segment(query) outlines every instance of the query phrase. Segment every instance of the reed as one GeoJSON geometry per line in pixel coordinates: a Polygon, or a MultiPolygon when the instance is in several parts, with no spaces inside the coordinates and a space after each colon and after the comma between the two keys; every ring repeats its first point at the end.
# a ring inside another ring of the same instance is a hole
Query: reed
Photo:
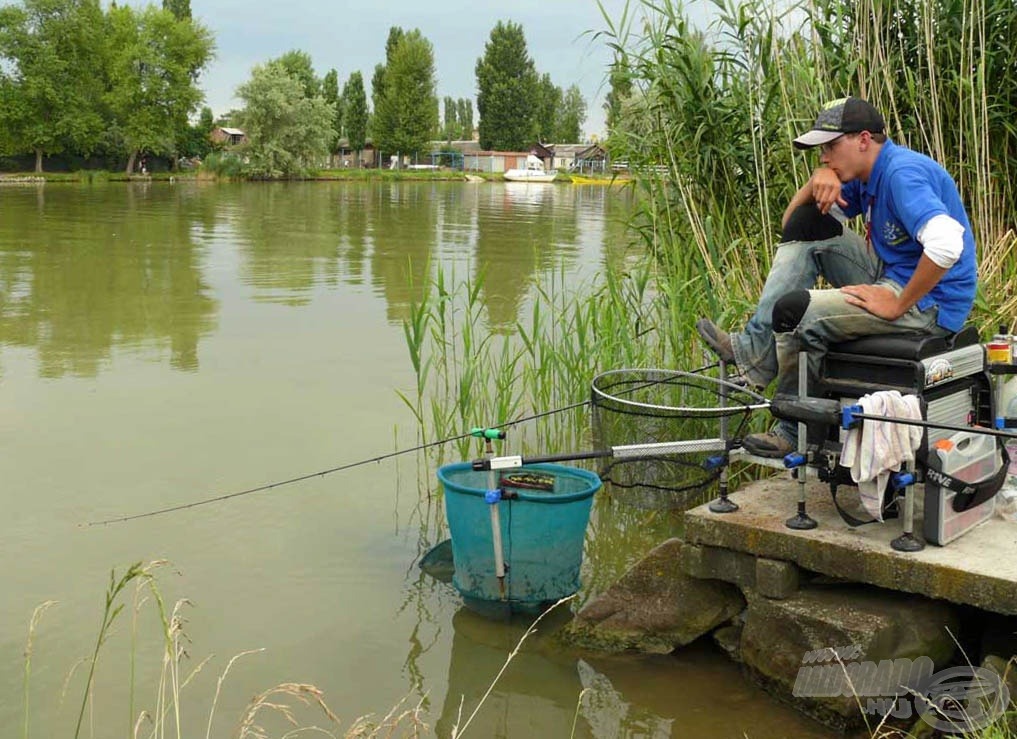
{"type": "MultiPolygon", "coordinates": [[[[147,563],[136,562],[118,576],[115,570],[110,573],[98,634],[91,655],[73,666],[66,679],[61,699],[82,664],[88,665],[74,736],[81,736],[88,710],[90,727],[84,732],[90,736],[118,734],[113,727],[94,714],[96,671],[100,655],[106,649],[126,605],[124,601],[133,583],[132,617],[129,638],[129,660],[127,673],[129,701],[127,736],[157,738],[185,736],[183,725],[185,702],[181,699],[186,688],[212,659],[210,654],[189,670],[183,669],[188,658],[184,610],[191,602],[180,598],[169,610],[157,585],[156,570],[167,562],[158,560],[147,563]],[[155,694],[151,698],[152,708],[136,712],[137,651],[139,644],[138,616],[150,603],[159,619],[159,638],[162,646],[155,694]]],[[[285,681],[259,693],[244,708],[230,735],[243,739],[272,736],[294,736],[312,732],[334,737],[419,736],[427,732],[421,703],[409,708],[404,707],[405,699],[399,702],[381,719],[368,714],[352,721],[344,732],[339,729],[340,720],[327,704],[323,692],[315,685],[285,681]],[[327,722],[325,727],[305,723],[297,709],[316,708],[327,722]],[[280,718],[292,728],[279,733],[266,728],[270,715],[280,718]]],[[[23,699],[24,717],[22,737],[29,739],[31,732],[30,680],[33,653],[43,615],[56,603],[49,600],[36,608],[30,619],[25,654],[23,699]]],[[[209,712],[205,737],[211,737],[213,721],[224,681],[239,658],[265,650],[255,649],[233,656],[219,676],[209,712]]]]}

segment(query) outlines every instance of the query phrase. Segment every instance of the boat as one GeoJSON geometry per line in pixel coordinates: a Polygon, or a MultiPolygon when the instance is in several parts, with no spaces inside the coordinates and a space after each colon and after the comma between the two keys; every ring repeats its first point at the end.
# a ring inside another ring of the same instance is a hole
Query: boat
{"type": "Polygon", "coordinates": [[[526,167],[522,169],[513,168],[504,172],[504,178],[509,181],[518,182],[536,182],[545,183],[554,181],[558,172],[547,172],[544,167],[542,160],[531,154],[526,158],[526,167]]]}

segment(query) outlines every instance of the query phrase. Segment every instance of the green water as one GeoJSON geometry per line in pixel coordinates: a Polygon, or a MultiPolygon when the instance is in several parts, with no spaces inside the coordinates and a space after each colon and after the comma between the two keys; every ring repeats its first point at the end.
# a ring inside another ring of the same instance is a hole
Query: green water
{"type": "MultiPolygon", "coordinates": [[[[281,682],[313,683],[347,726],[356,717],[422,702],[424,719],[441,737],[473,710],[526,624],[492,625],[463,610],[455,591],[420,574],[415,561],[445,534],[440,503],[427,495],[434,487],[433,459],[411,454],[202,507],[106,526],[86,526],[90,522],[181,505],[409,448],[417,441],[411,413],[396,393],[415,387],[400,324],[423,283],[440,266],[462,277],[483,273],[488,329],[504,333],[526,314],[533,279],[548,269],[564,269],[576,282],[593,275],[623,247],[628,197],[606,188],[453,184],[135,184],[10,186],[0,189],[0,542],[0,737],[23,735],[24,648],[34,607],[55,599],[37,627],[31,660],[31,737],[71,736],[100,619],[109,572],[139,560],[167,559],[157,578],[168,608],[185,597],[186,673],[210,658],[181,693],[183,736],[204,736],[218,680],[233,655],[260,648],[236,660],[222,686],[210,735],[229,737],[250,697],[281,682]]],[[[768,700],[707,646],[660,658],[607,658],[563,653],[538,634],[516,658],[471,726],[475,736],[568,736],[576,719],[575,736],[823,736],[818,728],[768,700]]],[[[133,651],[130,603],[101,654],[84,736],[127,736],[140,710],[155,710],[162,647],[151,602],[141,608],[133,651]],[[132,652],[137,675],[132,718],[129,690],[132,652]]],[[[617,577],[642,551],[675,531],[671,516],[597,502],[588,547],[585,595],[617,577]]],[[[303,723],[324,725],[321,713],[301,708],[303,723]]]]}

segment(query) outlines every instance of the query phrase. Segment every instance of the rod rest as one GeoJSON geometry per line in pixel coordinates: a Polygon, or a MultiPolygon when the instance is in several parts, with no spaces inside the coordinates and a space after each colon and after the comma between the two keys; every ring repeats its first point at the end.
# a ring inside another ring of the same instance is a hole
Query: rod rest
{"type": "Polygon", "coordinates": [[[931,336],[927,334],[917,333],[882,334],[863,337],[849,341],[831,345],[828,350],[832,354],[845,354],[893,358],[907,360],[919,360],[956,349],[979,343],[979,337],[977,329],[974,325],[968,324],[958,332],[944,336],[931,336]]]}

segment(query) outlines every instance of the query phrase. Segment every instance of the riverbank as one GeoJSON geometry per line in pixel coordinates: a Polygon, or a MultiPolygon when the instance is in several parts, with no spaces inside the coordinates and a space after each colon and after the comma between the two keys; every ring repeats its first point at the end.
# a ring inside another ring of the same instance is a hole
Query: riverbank
{"type": "MultiPolygon", "coordinates": [[[[420,181],[505,182],[502,173],[472,172],[466,173],[456,170],[422,170],[354,169],[344,168],[313,172],[301,177],[286,178],[286,181],[314,181],[387,182],[420,181]]],[[[129,175],[123,172],[112,172],[104,170],[81,170],[73,172],[20,172],[0,173],[0,184],[33,184],[75,182],[197,181],[233,180],[200,170],[173,172],[169,171],[129,175]]],[[[613,184],[623,184],[629,181],[627,176],[573,175],[560,172],[552,184],[572,184],[609,186],[613,184]]],[[[262,180],[244,180],[239,181],[257,182],[262,180]]]]}

